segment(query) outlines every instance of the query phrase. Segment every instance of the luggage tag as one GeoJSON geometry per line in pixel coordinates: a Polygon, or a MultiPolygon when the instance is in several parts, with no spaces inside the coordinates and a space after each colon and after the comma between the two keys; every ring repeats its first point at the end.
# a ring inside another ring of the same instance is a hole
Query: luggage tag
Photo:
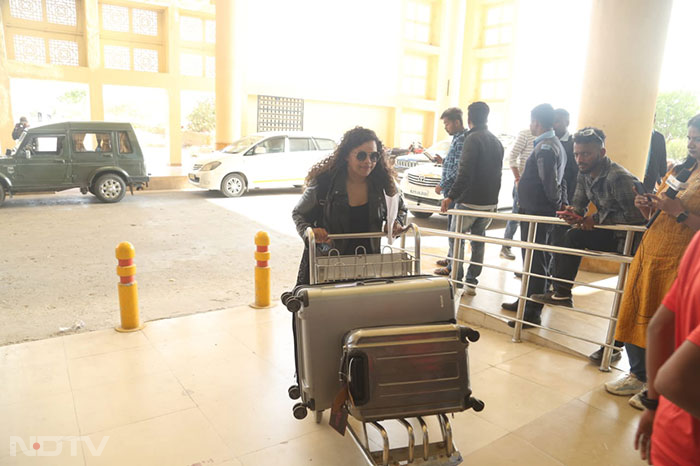
{"type": "Polygon", "coordinates": [[[346,404],[346,402],[350,397],[347,385],[344,385],[342,389],[337,394],[332,405],[329,423],[337,432],[344,436],[347,427],[348,411],[346,404]]]}

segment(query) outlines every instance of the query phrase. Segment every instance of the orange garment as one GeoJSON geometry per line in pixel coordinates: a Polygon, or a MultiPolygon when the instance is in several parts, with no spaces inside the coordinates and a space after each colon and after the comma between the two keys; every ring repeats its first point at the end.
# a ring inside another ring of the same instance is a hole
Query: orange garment
{"type": "MultiPolygon", "coordinates": [[[[615,338],[619,341],[633,344],[640,347],[646,348],[646,332],[648,324],[675,280],[681,259],[695,232],[686,225],[678,223],[675,218],[662,211],[653,224],[645,233],[630,268],[619,312],[615,338]]],[[[694,169],[688,181],[688,187],[678,195],[684,208],[691,213],[700,215],[700,169],[694,169]]],[[[670,174],[667,174],[661,188],[662,192],[668,189],[666,180],[670,174]]]]}

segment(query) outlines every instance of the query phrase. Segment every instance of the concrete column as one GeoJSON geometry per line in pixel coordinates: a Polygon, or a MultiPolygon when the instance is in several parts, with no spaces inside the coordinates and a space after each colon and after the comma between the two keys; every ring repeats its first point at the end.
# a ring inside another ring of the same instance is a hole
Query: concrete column
{"type": "Polygon", "coordinates": [[[165,31],[164,33],[168,44],[166,48],[167,58],[167,71],[173,79],[173,83],[168,87],[169,107],[169,116],[168,133],[170,158],[170,166],[182,166],[182,140],[181,117],[181,91],[182,87],[180,83],[181,78],[179,58],[180,50],[180,42],[179,9],[171,5],[166,11],[165,31]]]}
{"type": "Polygon", "coordinates": [[[98,2],[95,0],[87,0],[83,2],[83,17],[85,22],[83,26],[85,31],[85,63],[89,71],[90,78],[89,83],[90,118],[94,121],[104,121],[104,106],[102,81],[100,78],[100,71],[102,67],[102,55],[100,37],[100,27],[98,2]]]}
{"type": "Polygon", "coordinates": [[[241,2],[234,0],[216,0],[216,76],[215,80],[216,98],[216,149],[222,148],[239,138],[241,134],[243,109],[243,92],[241,68],[241,54],[236,52],[240,47],[242,22],[239,17],[243,12],[241,2]]]}
{"type": "Polygon", "coordinates": [[[653,123],[653,117],[668,27],[673,0],[593,0],[589,47],[583,84],[578,126],[595,126],[604,130],[607,136],[607,145],[609,157],[641,178],[644,174],[653,123]]]}
{"type": "Polygon", "coordinates": [[[170,166],[182,166],[182,140],[181,117],[181,96],[179,87],[172,87],[168,89],[169,105],[169,131],[168,129],[170,156],[170,166]]]}
{"type": "Polygon", "coordinates": [[[14,126],[10,96],[10,77],[8,71],[5,36],[4,35],[4,24],[2,16],[2,10],[0,7],[0,147],[3,155],[7,148],[14,148],[14,142],[11,135],[14,126]]]}
{"type": "MultiPolygon", "coordinates": [[[[464,24],[462,36],[458,36],[457,40],[462,39],[462,47],[461,64],[461,68],[459,74],[460,78],[459,82],[454,82],[454,89],[458,94],[457,100],[459,105],[465,112],[468,105],[473,102],[478,94],[477,85],[477,74],[479,69],[477,57],[477,49],[479,45],[480,32],[482,28],[481,11],[483,0],[476,0],[474,1],[467,1],[463,11],[464,24]]],[[[466,114],[465,116],[465,126],[466,124],[466,114]]]]}

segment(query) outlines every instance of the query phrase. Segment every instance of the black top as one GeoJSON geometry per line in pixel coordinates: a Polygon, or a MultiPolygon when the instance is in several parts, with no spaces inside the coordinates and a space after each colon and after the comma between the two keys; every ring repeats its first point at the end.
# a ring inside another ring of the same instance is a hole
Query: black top
{"type": "MultiPolygon", "coordinates": [[[[348,233],[364,233],[369,232],[369,203],[357,206],[349,206],[349,213],[350,227],[348,233]]],[[[350,239],[344,246],[344,250],[339,252],[349,255],[368,253],[372,252],[369,239],[350,239]],[[361,246],[365,249],[359,248],[361,246]]]]}

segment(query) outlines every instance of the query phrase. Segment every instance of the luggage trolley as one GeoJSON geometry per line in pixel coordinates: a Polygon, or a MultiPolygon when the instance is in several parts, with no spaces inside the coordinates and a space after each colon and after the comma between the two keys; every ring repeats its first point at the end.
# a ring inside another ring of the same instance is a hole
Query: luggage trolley
{"type": "MultiPolygon", "coordinates": [[[[453,442],[452,429],[447,415],[441,412],[429,415],[412,417],[408,419],[400,418],[369,421],[352,420],[347,426],[351,436],[362,452],[368,465],[401,465],[405,464],[426,465],[457,465],[463,461],[453,442]],[[380,422],[385,423],[389,422],[397,424],[407,432],[404,438],[391,441],[389,432],[380,422]],[[381,439],[382,450],[373,450],[368,433],[368,425],[377,431],[381,439]],[[441,433],[439,440],[429,434],[429,422],[435,417],[441,433]],[[353,427],[353,423],[361,423],[361,434],[353,427]],[[416,431],[421,443],[416,444],[416,431]],[[392,448],[392,443],[401,445],[392,448]]],[[[362,246],[358,247],[354,255],[341,255],[337,249],[332,249],[328,255],[318,255],[313,230],[309,227],[306,232],[309,248],[310,285],[314,285],[346,281],[405,277],[420,275],[420,230],[415,224],[409,224],[407,230],[400,236],[400,246],[384,245],[380,254],[367,254],[362,246]],[[413,253],[406,249],[406,235],[410,231],[414,236],[413,253]]],[[[293,411],[295,417],[299,419],[306,417],[308,408],[314,411],[316,423],[322,422],[323,410],[311,405],[299,402],[295,405],[293,411]]],[[[328,239],[365,239],[383,237],[385,233],[330,234],[328,239]]],[[[303,304],[291,292],[282,294],[282,301],[291,312],[297,312],[303,304]]],[[[299,385],[294,385],[289,388],[289,397],[294,400],[301,398],[301,391],[299,385]]],[[[478,412],[483,408],[483,402],[473,399],[474,403],[471,407],[478,412]]]]}

